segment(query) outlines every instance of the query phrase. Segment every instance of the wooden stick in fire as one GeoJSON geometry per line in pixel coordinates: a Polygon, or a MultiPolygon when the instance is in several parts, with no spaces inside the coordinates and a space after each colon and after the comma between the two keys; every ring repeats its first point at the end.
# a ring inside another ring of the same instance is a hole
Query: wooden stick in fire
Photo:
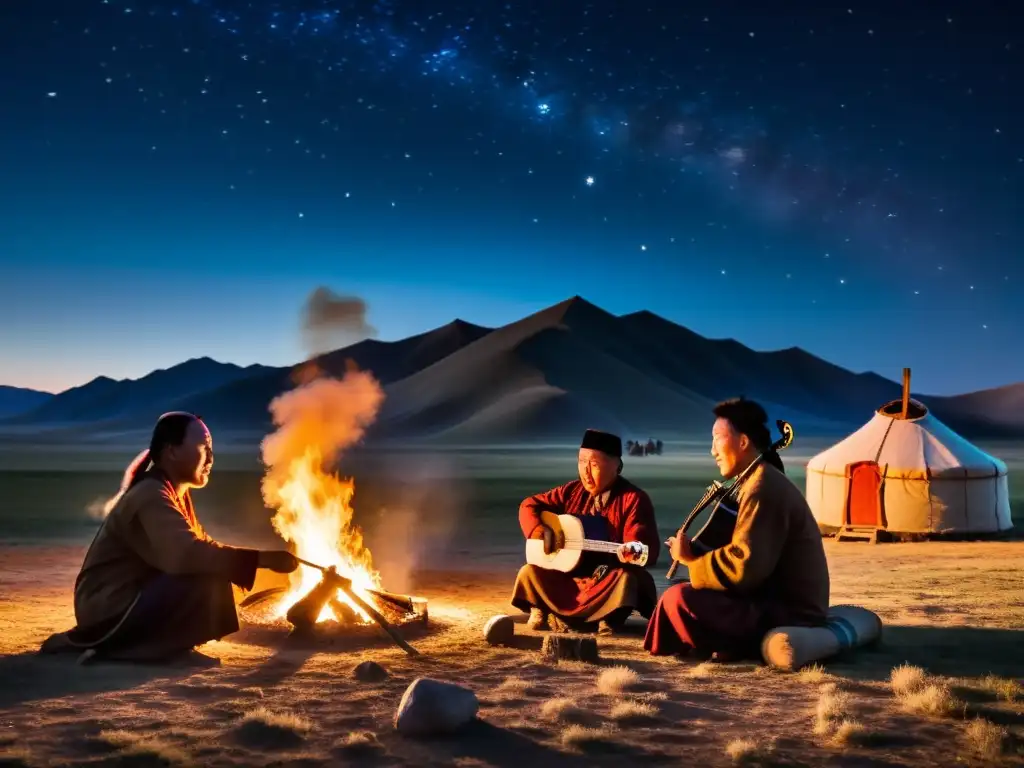
{"type": "Polygon", "coordinates": [[[390,637],[398,645],[410,655],[416,656],[420,655],[418,651],[401,637],[382,614],[365,601],[351,589],[352,584],[351,580],[338,574],[334,568],[326,568],[298,558],[299,562],[322,571],[323,575],[322,584],[329,583],[345,594],[364,611],[373,618],[390,637]]]}
{"type": "MultiPolygon", "coordinates": [[[[412,612],[414,609],[413,601],[407,596],[371,589],[364,589],[364,591],[376,598],[386,601],[407,612],[412,612]]],[[[301,558],[296,558],[299,563],[315,569],[325,573],[329,570],[327,567],[321,566],[301,558]]]]}

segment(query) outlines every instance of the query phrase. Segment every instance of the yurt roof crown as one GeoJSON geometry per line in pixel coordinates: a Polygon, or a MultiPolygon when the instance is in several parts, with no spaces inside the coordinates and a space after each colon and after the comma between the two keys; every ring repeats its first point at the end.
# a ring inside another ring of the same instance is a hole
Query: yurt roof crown
{"type": "Polygon", "coordinates": [[[909,421],[915,421],[925,417],[928,413],[928,408],[922,403],[910,398],[911,368],[903,368],[903,385],[902,398],[890,401],[877,409],[877,413],[891,418],[909,421]]]}

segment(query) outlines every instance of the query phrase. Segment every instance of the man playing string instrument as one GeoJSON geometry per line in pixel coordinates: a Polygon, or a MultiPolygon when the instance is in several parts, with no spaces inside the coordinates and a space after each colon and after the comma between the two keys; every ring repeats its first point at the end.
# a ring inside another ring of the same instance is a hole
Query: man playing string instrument
{"type": "MultiPolygon", "coordinates": [[[[545,552],[550,553],[563,545],[555,531],[541,522],[541,511],[580,516],[601,516],[607,521],[608,540],[616,543],[639,542],[649,547],[647,566],[653,566],[659,557],[660,541],[652,502],[647,494],[622,476],[622,446],[619,436],[595,430],[586,430],[578,456],[579,479],[527,498],[520,505],[519,522],[525,538],[543,539],[545,552]]],[[[647,619],[655,605],[657,594],[653,578],[643,567],[633,564],[634,554],[625,545],[592,573],[581,578],[531,565],[522,566],[513,588],[512,605],[521,610],[530,612],[529,626],[534,629],[591,629],[595,624],[599,633],[610,633],[619,629],[635,609],[647,619]]]]}
{"type": "MultiPolygon", "coordinates": [[[[654,655],[698,653],[723,661],[758,655],[760,640],[769,629],[783,625],[811,626],[825,622],[829,599],[830,581],[821,535],[801,490],[786,477],[781,460],[774,451],[768,451],[763,462],[722,502],[738,513],[731,542],[699,556],[685,537],[671,537],[667,543],[673,558],[689,568],[689,580],[665,590],[649,623],[643,647],[654,655]]],[[[765,411],[759,404],[741,398],[720,403],[715,409],[711,452],[724,479],[735,477],[772,445],[765,411]]]]}

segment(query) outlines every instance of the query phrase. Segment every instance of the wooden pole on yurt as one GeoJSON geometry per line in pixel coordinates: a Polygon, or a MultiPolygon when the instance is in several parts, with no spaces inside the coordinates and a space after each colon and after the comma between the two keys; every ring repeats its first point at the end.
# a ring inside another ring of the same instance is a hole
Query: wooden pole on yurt
{"type": "Polygon", "coordinates": [[[906,419],[908,414],[910,390],[911,369],[906,366],[903,370],[903,382],[901,418],[906,419]]]}

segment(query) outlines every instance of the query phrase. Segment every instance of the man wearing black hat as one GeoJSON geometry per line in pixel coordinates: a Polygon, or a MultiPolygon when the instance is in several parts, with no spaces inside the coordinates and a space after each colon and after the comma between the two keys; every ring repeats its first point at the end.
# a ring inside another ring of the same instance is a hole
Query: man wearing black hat
{"type": "MultiPolygon", "coordinates": [[[[525,538],[543,539],[546,553],[559,548],[565,541],[558,541],[554,531],[541,523],[540,511],[581,516],[596,515],[605,518],[610,542],[641,542],[649,548],[647,567],[655,565],[660,551],[660,541],[652,502],[646,493],[622,477],[622,446],[619,436],[596,430],[586,430],[578,456],[578,479],[526,499],[520,505],[519,520],[525,538]]],[[[652,576],[642,567],[632,564],[630,551],[623,546],[609,564],[599,566],[592,575],[578,579],[560,571],[525,565],[520,570],[513,590],[512,605],[531,614],[528,626],[534,629],[596,628],[601,633],[610,633],[619,629],[634,610],[648,619],[658,598],[652,576]]]]}
{"type": "Polygon", "coordinates": [[[768,630],[781,625],[811,626],[823,623],[828,609],[830,585],[828,567],[820,533],[802,491],[785,476],[780,458],[772,451],[765,410],[755,402],[739,398],[716,405],[711,452],[724,478],[736,477],[766,450],[765,459],[723,502],[737,517],[730,544],[697,555],[686,538],[669,538],[671,557],[688,567],[690,581],[674,585],[663,593],[648,627],[643,647],[654,655],[700,653],[723,661],[759,655],[760,640],[768,630]]]}

